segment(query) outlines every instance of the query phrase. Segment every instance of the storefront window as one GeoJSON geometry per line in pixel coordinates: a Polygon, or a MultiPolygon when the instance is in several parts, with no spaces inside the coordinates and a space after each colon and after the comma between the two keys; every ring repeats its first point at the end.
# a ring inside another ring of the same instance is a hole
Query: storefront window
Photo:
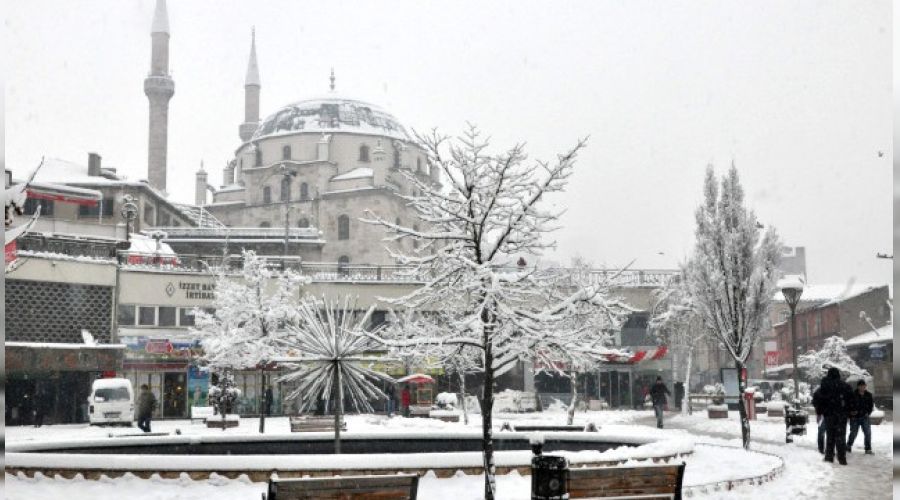
{"type": "Polygon", "coordinates": [[[135,326],[135,305],[119,305],[118,310],[118,324],[121,326],[135,326]]]}
{"type": "Polygon", "coordinates": [[[141,306],[139,309],[139,325],[144,326],[155,326],[156,322],[156,308],[151,306],[150,307],[141,306]]]}
{"type": "Polygon", "coordinates": [[[176,307],[164,307],[159,307],[159,311],[158,326],[175,326],[176,316],[176,307]]]}

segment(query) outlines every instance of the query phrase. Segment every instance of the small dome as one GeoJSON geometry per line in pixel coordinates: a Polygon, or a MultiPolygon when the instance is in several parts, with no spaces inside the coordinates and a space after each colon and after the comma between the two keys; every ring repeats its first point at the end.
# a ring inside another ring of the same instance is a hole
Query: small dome
{"type": "Polygon", "coordinates": [[[333,96],[328,96],[322,98],[305,100],[286,105],[262,121],[251,140],[257,140],[262,138],[299,133],[326,133],[345,132],[389,137],[405,141],[412,141],[411,137],[397,119],[387,111],[377,106],[358,100],[333,96]]]}

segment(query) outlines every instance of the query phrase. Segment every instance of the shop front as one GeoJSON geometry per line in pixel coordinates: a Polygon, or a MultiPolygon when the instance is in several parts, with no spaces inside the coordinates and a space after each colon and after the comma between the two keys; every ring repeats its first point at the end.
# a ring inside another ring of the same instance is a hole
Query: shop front
{"type": "Polygon", "coordinates": [[[198,340],[170,337],[163,334],[156,335],[122,336],[119,340],[126,345],[122,376],[130,379],[137,393],[141,385],[147,384],[159,403],[154,415],[155,418],[187,418],[190,414],[190,407],[206,405],[209,383],[209,374],[199,368],[196,361],[201,353],[198,340]]]}
{"type": "Polygon", "coordinates": [[[121,345],[101,344],[96,345],[53,343],[7,342],[5,346],[6,386],[5,425],[33,425],[39,421],[44,424],[81,423],[88,421],[87,402],[93,380],[103,377],[115,376],[122,370],[125,347],[121,345]]]}

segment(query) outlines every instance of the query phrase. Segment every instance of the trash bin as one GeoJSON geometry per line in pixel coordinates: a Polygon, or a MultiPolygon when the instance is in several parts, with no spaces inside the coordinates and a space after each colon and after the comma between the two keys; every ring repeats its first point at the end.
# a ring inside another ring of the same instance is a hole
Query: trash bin
{"type": "Polygon", "coordinates": [[[754,390],[749,388],[744,391],[744,404],[746,409],[748,420],[755,420],[756,418],[755,407],[754,390]]]}
{"type": "Polygon", "coordinates": [[[786,436],[786,443],[790,443],[793,442],[793,436],[798,435],[805,435],[808,421],[808,413],[804,410],[793,407],[785,407],[785,414],[786,436]]]}
{"type": "Polygon", "coordinates": [[[532,500],[569,500],[568,483],[569,473],[567,459],[561,456],[545,455],[532,457],[532,468],[531,472],[532,482],[532,500]]]}

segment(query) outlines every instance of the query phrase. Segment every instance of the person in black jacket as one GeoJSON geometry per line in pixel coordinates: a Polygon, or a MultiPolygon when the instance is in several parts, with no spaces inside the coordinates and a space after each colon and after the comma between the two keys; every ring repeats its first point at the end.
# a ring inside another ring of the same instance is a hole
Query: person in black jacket
{"type": "Polygon", "coordinates": [[[872,454],[871,443],[871,429],[869,420],[869,416],[874,409],[872,394],[866,390],[867,386],[865,380],[859,380],[857,384],[857,390],[853,392],[849,408],[850,412],[850,431],[847,443],[847,452],[850,452],[854,441],[857,435],[859,428],[863,427],[865,454],[872,454]]]}
{"type": "Polygon", "coordinates": [[[663,412],[667,403],[667,396],[671,394],[663,382],[661,377],[658,376],[655,383],[650,390],[651,399],[653,404],[654,411],[657,419],[657,427],[661,429],[663,426],[663,412]]]}
{"type": "Polygon", "coordinates": [[[821,382],[817,397],[813,402],[817,412],[823,415],[826,433],[825,461],[833,463],[836,449],[838,461],[841,465],[846,465],[846,430],[849,407],[853,396],[851,387],[841,379],[839,369],[831,367],[821,382]]]}
{"type": "Polygon", "coordinates": [[[825,451],[825,438],[826,430],[825,421],[823,417],[821,409],[815,403],[820,400],[820,388],[816,388],[812,395],[813,403],[816,411],[817,433],[817,446],[819,453],[824,455],[825,451]]]}

